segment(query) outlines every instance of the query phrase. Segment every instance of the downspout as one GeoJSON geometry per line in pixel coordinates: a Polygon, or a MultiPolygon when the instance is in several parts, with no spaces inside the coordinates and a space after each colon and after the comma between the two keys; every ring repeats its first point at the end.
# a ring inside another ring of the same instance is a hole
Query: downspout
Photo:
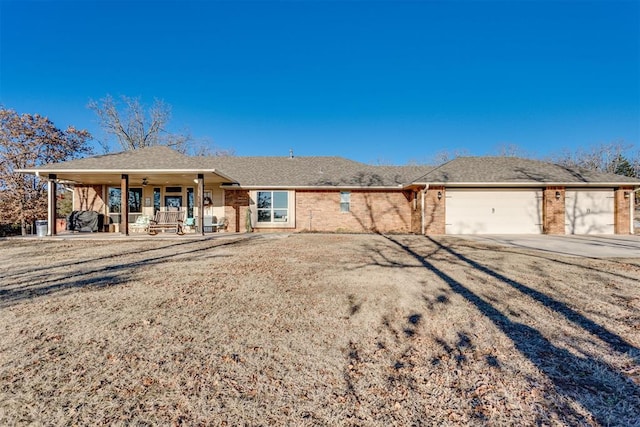
{"type": "Polygon", "coordinates": [[[423,193],[422,191],[421,202],[421,233],[424,237],[426,231],[425,216],[425,205],[426,193],[429,188],[429,184],[426,184],[423,193]]]}
{"type": "Polygon", "coordinates": [[[630,224],[629,226],[630,230],[629,230],[631,235],[634,235],[635,230],[634,226],[634,222],[635,206],[636,193],[640,192],[640,188],[638,188],[630,192],[629,197],[629,212],[630,224]]]}

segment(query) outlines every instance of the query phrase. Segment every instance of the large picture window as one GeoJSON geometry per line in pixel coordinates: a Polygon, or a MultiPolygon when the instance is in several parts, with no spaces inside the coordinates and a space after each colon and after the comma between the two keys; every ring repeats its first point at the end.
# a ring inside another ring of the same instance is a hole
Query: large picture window
{"type": "Polygon", "coordinates": [[[285,223],[288,221],[289,213],[289,199],[287,191],[257,191],[257,223],[285,223]]]}
{"type": "MultiPolygon", "coordinates": [[[[121,223],[121,200],[122,192],[120,187],[108,187],[108,200],[109,218],[112,223],[121,223]]],[[[134,214],[133,218],[142,212],[143,202],[142,194],[143,194],[142,188],[129,188],[128,203],[129,213],[134,214]]],[[[133,219],[130,214],[129,219],[133,219]]]]}
{"type": "MultiPolygon", "coordinates": [[[[142,188],[130,188],[129,191],[128,205],[130,213],[141,213],[143,200],[142,199],[142,188]]],[[[109,195],[108,201],[109,209],[109,213],[120,213],[121,207],[121,188],[115,187],[111,187],[108,189],[109,195]]]]}

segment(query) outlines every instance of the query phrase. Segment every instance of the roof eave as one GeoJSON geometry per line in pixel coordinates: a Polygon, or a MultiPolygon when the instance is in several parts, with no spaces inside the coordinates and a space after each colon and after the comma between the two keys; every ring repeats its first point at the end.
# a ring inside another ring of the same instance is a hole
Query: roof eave
{"type": "Polygon", "coordinates": [[[156,173],[161,174],[183,174],[187,173],[198,174],[213,173],[231,182],[236,182],[236,180],[224,173],[213,168],[214,169],[44,169],[39,168],[35,169],[19,169],[15,172],[22,173],[33,174],[40,176],[50,174],[69,174],[73,173],[86,174],[152,174],[156,173]]]}
{"type": "Polygon", "coordinates": [[[328,185],[315,186],[287,185],[221,185],[222,188],[229,189],[260,190],[267,190],[271,189],[284,190],[355,190],[402,190],[406,188],[403,185],[391,186],[366,186],[344,185],[326,186],[328,185]]]}
{"type": "Polygon", "coordinates": [[[449,187],[540,187],[553,186],[576,187],[614,187],[625,186],[640,187],[640,182],[451,182],[425,181],[423,182],[414,182],[413,185],[428,185],[432,186],[435,185],[449,187]]]}

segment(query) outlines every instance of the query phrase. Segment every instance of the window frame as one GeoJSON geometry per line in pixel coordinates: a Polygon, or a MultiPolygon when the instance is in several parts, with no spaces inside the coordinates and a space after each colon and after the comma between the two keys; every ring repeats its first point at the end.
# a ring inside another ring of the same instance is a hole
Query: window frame
{"type": "Polygon", "coordinates": [[[271,189],[261,189],[259,190],[250,191],[251,204],[250,208],[251,212],[252,228],[295,228],[295,191],[291,190],[271,189]],[[260,193],[270,193],[270,207],[259,207],[259,201],[260,193]],[[287,197],[287,207],[277,206],[275,193],[284,193],[287,197]],[[258,221],[261,212],[269,212],[270,221],[258,221]],[[285,220],[277,220],[276,213],[285,211],[285,220]]]}
{"type": "MultiPolygon", "coordinates": [[[[109,186],[106,188],[107,196],[107,201],[106,205],[107,209],[107,214],[113,223],[121,223],[121,200],[122,194],[121,187],[113,186],[109,186]]],[[[131,215],[137,216],[142,214],[144,210],[144,191],[142,187],[129,187],[128,192],[128,214],[131,215]],[[139,208],[139,210],[134,210],[131,208],[139,208]]]]}
{"type": "Polygon", "coordinates": [[[352,210],[350,210],[351,206],[351,191],[340,191],[340,201],[339,199],[340,211],[342,213],[348,213],[352,210]],[[345,197],[342,196],[347,196],[345,197]],[[346,197],[346,202],[345,200],[346,197]]]}

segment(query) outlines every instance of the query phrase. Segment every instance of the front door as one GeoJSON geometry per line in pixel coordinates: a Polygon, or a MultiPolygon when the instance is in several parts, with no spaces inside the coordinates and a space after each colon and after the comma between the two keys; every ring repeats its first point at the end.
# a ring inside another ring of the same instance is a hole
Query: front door
{"type": "Polygon", "coordinates": [[[164,204],[166,209],[169,210],[180,210],[182,207],[182,196],[176,195],[167,195],[164,199],[164,204]]]}

